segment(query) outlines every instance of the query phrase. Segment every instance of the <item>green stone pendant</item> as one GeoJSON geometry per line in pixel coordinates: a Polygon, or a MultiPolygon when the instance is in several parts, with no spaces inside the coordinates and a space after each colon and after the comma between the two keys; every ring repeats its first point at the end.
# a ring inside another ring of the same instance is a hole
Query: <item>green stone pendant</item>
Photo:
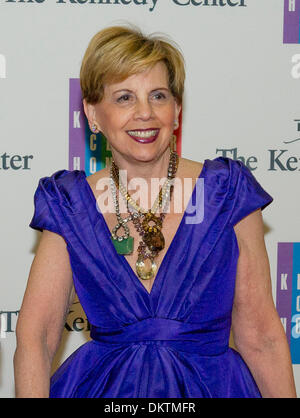
{"type": "Polygon", "coordinates": [[[118,254],[124,255],[131,254],[133,251],[134,243],[134,239],[131,235],[127,238],[122,240],[123,241],[118,241],[118,240],[111,237],[111,239],[116,250],[118,254]]]}

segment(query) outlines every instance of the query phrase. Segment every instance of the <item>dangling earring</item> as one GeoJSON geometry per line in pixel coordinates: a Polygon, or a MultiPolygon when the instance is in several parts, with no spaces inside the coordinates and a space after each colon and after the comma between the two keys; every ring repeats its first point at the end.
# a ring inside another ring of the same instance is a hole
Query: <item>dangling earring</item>
{"type": "Polygon", "coordinates": [[[177,148],[177,138],[175,134],[173,134],[170,141],[169,148],[170,146],[170,151],[175,152],[177,148]]]}
{"type": "MultiPolygon", "coordinates": [[[[173,134],[171,139],[170,142],[170,150],[175,152],[177,148],[177,138],[175,134],[173,134]]],[[[178,130],[179,124],[178,120],[175,120],[174,125],[174,131],[178,130]]]]}

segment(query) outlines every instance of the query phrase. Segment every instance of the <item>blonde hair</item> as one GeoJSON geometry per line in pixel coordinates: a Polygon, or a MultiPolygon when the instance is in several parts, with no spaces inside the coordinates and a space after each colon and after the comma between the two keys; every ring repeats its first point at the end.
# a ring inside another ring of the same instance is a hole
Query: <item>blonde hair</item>
{"type": "Polygon", "coordinates": [[[164,37],[152,35],[146,36],[137,28],[132,28],[121,26],[113,26],[105,29],[97,33],[91,40],[83,58],[80,73],[80,81],[82,96],[89,104],[96,104],[102,100],[104,91],[104,85],[107,83],[120,82],[132,75],[142,72],[160,62],[164,62],[168,70],[169,82],[169,88],[178,103],[181,104],[183,95],[185,75],[184,63],[184,59],[178,47],[174,45],[164,37]]]}

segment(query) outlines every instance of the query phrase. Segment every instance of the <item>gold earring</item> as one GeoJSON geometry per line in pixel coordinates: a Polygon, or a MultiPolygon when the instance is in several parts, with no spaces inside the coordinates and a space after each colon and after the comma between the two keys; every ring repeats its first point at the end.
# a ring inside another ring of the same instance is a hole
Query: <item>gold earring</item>
{"type": "Polygon", "coordinates": [[[174,130],[177,130],[179,128],[179,124],[178,120],[175,120],[174,125],[174,130]]]}
{"type": "Polygon", "coordinates": [[[177,150],[177,138],[175,134],[173,134],[171,138],[169,146],[171,151],[174,152],[177,150]]]}

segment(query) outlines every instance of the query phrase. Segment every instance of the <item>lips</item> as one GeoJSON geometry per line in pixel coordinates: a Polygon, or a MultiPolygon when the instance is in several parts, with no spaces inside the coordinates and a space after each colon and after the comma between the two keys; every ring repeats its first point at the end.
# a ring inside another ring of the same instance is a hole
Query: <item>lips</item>
{"type": "Polygon", "coordinates": [[[148,129],[131,130],[127,131],[127,133],[131,138],[137,142],[141,143],[146,144],[154,142],[157,138],[159,134],[160,130],[155,128],[152,128],[148,129]]]}

